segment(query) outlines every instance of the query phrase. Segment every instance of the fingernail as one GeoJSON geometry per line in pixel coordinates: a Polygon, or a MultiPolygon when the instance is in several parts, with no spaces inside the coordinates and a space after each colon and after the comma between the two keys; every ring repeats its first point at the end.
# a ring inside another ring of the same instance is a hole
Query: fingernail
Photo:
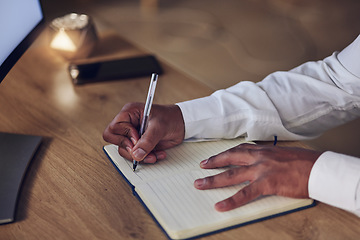
{"type": "Polygon", "coordinates": [[[204,160],[200,162],[200,166],[202,167],[206,165],[208,163],[209,159],[205,159],[207,160],[204,160]]]}
{"type": "Polygon", "coordinates": [[[156,153],[156,156],[157,160],[162,160],[166,158],[166,153],[164,152],[160,152],[156,153]]]}
{"type": "Polygon", "coordinates": [[[143,160],[144,163],[154,163],[154,162],[150,156],[148,156],[150,155],[146,156],[143,160]]]}
{"type": "Polygon", "coordinates": [[[215,207],[218,211],[219,210],[225,209],[227,204],[226,203],[225,201],[222,201],[217,203],[216,202],[215,207]]]}
{"type": "Polygon", "coordinates": [[[137,141],[132,137],[130,138],[133,144],[136,145],[137,141]]]}
{"type": "Polygon", "coordinates": [[[141,148],[136,149],[133,153],[133,156],[138,160],[143,160],[144,156],[145,158],[146,152],[141,148]]]}
{"type": "Polygon", "coordinates": [[[126,147],[127,152],[130,153],[131,153],[131,148],[130,147],[126,147]]]}
{"type": "Polygon", "coordinates": [[[196,179],[194,183],[195,187],[201,187],[205,185],[206,181],[206,179],[197,179],[197,181],[196,179]]]}

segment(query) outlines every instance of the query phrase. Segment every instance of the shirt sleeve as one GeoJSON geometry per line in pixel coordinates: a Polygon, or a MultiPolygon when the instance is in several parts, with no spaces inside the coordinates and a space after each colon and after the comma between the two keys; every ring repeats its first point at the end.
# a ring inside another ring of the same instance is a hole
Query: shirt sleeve
{"type": "MultiPolygon", "coordinates": [[[[324,152],[315,163],[311,171],[308,187],[310,197],[336,207],[338,207],[351,212],[360,217],[360,159],[342,154],[331,152],[324,152]]],[[[342,88],[347,89],[348,92],[359,95],[359,92],[356,86],[359,82],[360,72],[360,35],[356,40],[346,48],[338,54],[338,60],[346,70],[358,79],[356,83],[344,81],[338,83],[342,88]]]]}
{"type": "MultiPolygon", "coordinates": [[[[229,88],[220,90],[207,97],[184,102],[178,104],[182,111],[185,123],[185,138],[229,138],[244,136],[249,140],[272,140],[275,134],[279,140],[299,140],[316,137],[327,130],[352,120],[360,116],[360,75],[356,75],[360,67],[353,67],[354,63],[360,64],[360,54],[353,54],[347,55],[342,52],[340,54],[336,52],[322,61],[308,62],[287,72],[274,72],[258,83],[243,81],[229,88]],[[343,62],[339,62],[338,55],[343,62]],[[351,67],[346,65],[351,62],[351,67]]],[[[354,41],[360,47],[360,36],[354,41]]],[[[351,53],[347,47],[344,51],[351,53]]]]}
{"type": "MultiPolygon", "coordinates": [[[[316,137],[325,131],[336,126],[343,124],[360,116],[360,34],[357,39],[340,53],[336,52],[322,61],[308,62],[287,72],[276,72],[268,76],[260,83],[241,82],[229,88],[218,91],[207,97],[179,103],[185,122],[185,138],[232,138],[242,136],[249,140],[272,140],[275,135],[281,140],[299,140],[316,137]]],[[[353,212],[360,217],[360,159],[332,152],[326,152],[317,160],[311,172],[308,186],[310,197],[329,204],[353,212]]]]}

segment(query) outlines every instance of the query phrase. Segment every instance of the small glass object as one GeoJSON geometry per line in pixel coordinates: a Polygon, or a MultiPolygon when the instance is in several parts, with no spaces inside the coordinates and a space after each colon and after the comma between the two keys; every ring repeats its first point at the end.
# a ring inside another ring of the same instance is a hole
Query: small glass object
{"type": "Polygon", "coordinates": [[[57,18],[52,21],[49,26],[50,36],[50,47],[64,57],[68,59],[74,59],[85,58],[89,56],[96,44],[98,39],[95,27],[93,22],[91,18],[87,15],[83,14],[72,13],[66,15],[62,17],[57,18]]]}

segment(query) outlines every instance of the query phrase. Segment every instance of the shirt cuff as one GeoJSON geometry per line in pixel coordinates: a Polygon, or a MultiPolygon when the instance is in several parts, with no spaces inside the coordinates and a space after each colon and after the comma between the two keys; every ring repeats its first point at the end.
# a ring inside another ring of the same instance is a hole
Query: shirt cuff
{"type": "Polygon", "coordinates": [[[357,158],[344,155],[332,152],[324,152],[315,163],[311,171],[309,179],[309,196],[314,199],[342,209],[354,212],[360,207],[357,203],[357,195],[359,191],[360,169],[360,160],[357,158]]]}
{"type": "Polygon", "coordinates": [[[217,117],[219,114],[218,104],[215,99],[211,95],[206,97],[200,98],[183,102],[176,103],[181,110],[183,117],[185,125],[185,139],[200,138],[208,138],[211,134],[211,138],[221,138],[217,135],[221,134],[219,129],[211,128],[209,127],[210,123],[216,121],[217,117]]]}

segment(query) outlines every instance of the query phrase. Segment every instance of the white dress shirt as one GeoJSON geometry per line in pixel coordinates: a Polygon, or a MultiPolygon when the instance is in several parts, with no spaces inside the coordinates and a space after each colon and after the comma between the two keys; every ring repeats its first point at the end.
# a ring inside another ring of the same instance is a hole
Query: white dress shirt
{"type": "MultiPolygon", "coordinates": [[[[275,135],[280,140],[301,140],[316,137],[325,131],[336,126],[343,124],[360,116],[360,34],[357,39],[340,53],[336,52],[322,61],[308,62],[286,72],[274,72],[258,83],[244,81],[226,89],[220,90],[207,97],[179,103],[185,122],[185,139],[198,138],[233,138],[242,136],[249,140],[273,140],[275,135]]],[[[325,152],[319,158],[314,165],[310,175],[308,188],[310,197],[317,200],[352,212],[360,217],[360,159],[332,152],[325,152]]]]}

